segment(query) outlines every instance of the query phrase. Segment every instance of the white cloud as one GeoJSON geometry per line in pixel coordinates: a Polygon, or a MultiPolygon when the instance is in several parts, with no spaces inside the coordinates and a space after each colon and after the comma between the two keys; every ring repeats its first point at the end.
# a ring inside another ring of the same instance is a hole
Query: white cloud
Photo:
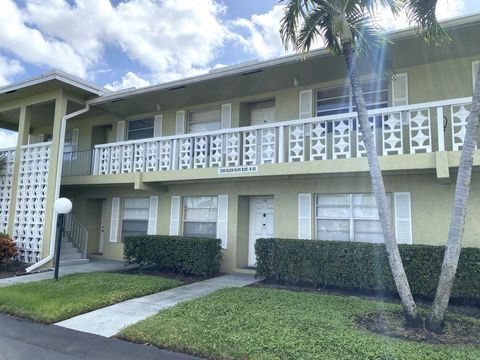
{"type": "Polygon", "coordinates": [[[439,0],[437,4],[436,12],[436,16],[441,20],[461,15],[465,7],[465,0],[439,0]]]}
{"type": "Polygon", "coordinates": [[[27,0],[26,18],[51,37],[65,41],[83,57],[84,66],[90,69],[100,62],[107,46],[114,46],[118,48],[130,58],[151,71],[153,78],[162,81],[166,81],[181,77],[196,75],[207,70],[209,64],[215,57],[230,34],[226,25],[221,21],[220,16],[225,8],[214,0],[161,0],[137,0],[123,1],[114,7],[109,0],[76,0],[74,7],[63,0],[27,0]]]}
{"type": "Polygon", "coordinates": [[[9,77],[10,79],[10,77],[24,72],[24,68],[22,66],[19,61],[13,60],[8,59],[2,56],[0,56],[0,86],[8,85],[6,84],[10,83],[9,77]]]}
{"type": "Polygon", "coordinates": [[[17,133],[11,131],[0,129],[0,149],[5,148],[15,147],[17,143],[17,133]]]}
{"type": "Polygon", "coordinates": [[[246,51],[254,54],[261,59],[266,59],[285,54],[280,35],[280,22],[283,16],[284,10],[283,5],[275,5],[272,10],[264,14],[253,14],[250,19],[239,18],[233,22],[233,29],[238,28],[246,30],[248,36],[238,36],[237,39],[246,51]]]}
{"type": "Polygon", "coordinates": [[[123,76],[121,80],[122,81],[115,81],[109,84],[105,85],[105,88],[115,91],[119,90],[133,87],[137,88],[144,87],[150,85],[150,82],[138,76],[134,73],[133,72],[129,72],[123,76]]]}
{"type": "Polygon", "coordinates": [[[11,0],[0,0],[0,34],[0,47],[8,50],[17,55],[17,57],[26,62],[37,65],[41,65],[60,68],[77,75],[82,76],[86,76],[86,64],[84,60],[74,49],[71,45],[57,39],[46,36],[36,28],[27,24],[26,14],[11,0]]]}
{"type": "MultiPolygon", "coordinates": [[[[378,12],[377,19],[379,25],[383,28],[388,30],[392,30],[408,28],[410,25],[404,12],[395,17],[392,13],[390,9],[385,8],[378,12]]],[[[443,20],[449,18],[461,15],[465,7],[464,0],[439,0],[437,4],[436,11],[436,15],[439,20],[443,20]]]]}

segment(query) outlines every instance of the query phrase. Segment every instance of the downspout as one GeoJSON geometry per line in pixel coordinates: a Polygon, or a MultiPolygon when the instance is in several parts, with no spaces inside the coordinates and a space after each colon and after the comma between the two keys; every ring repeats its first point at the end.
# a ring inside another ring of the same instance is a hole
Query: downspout
{"type": "MultiPolygon", "coordinates": [[[[62,117],[60,133],[60,138],[59,155],[57,167],[56,185],[55,194],[55,200],[59,198],[60,192],[61,182],[61,178],[63,163],[63,157],[65,138],[65,133],[67,120],[87,112],[90,110],[90,104],[85,104],[87,105],[83,108],[70,114],[65,115],[62,117]]],[[[55,249],[56,233],[57,219],[57,215],[53,209],[54,213],[52,224],[52,231],[50,243],[50,250],[49,255],[45,258],[29,267],[24,270],[28,273],[44,265],[53,260],[55,249]]]]}

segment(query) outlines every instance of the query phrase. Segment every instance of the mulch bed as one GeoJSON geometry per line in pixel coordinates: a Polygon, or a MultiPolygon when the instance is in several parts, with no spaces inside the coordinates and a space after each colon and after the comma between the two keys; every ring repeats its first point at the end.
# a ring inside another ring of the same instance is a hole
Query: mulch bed
{"type": "Polygon", "coordinates": [[[399,312],[391,312],[389,313],[376,313],[358,317],[357,320],[360,328],[379,334],[386,336],[393,337],[405,340],[424,343],[448,345],[480,345],[480,325],[474,323],[465,319],[447,319],[444,330],[442,334],[436,334],[423,329],[418,329],[406,328],[403,315],[399,312]]]}
{"type": "MultiPolygon", "coordinates": [[[[190,275],[186,275],[179,273],[172,273],[171,271],[167,271],[157,266],[145,266],[141,267],[129,269],[116,271],[118,273],[128,274],[145,275],[158,276],[160,277],[174,279],[182,282],[185,284],[189,284],[201,281],[206,280],[206,278],[198,276],[190,275]]],[[[224,273],[217,273],[214,277],[220,276],[224,275],[224,273]]]]}
{"type": "Polygon", "coordinates": [[[19,275],[23,275],[25,272],[25,270],[28,266],[29,265],[22,262],[14,261],[9,264],[0,264],[0,278],[6,278],[13,277],[19,275]]]}

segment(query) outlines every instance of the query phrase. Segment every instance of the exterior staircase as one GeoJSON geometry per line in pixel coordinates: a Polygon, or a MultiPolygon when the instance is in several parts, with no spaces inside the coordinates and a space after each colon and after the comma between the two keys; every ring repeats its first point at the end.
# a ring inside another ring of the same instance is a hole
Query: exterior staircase
{"type": "Polygon", "coordinates": [[[71,214],[67,214],[65,217],[64,229],[65,229],[62,241],[60,255],[60,265],[76,265],[90,262],[87,257],[88,232],[84,226],[80,224],[76,218],[71,214]]]}

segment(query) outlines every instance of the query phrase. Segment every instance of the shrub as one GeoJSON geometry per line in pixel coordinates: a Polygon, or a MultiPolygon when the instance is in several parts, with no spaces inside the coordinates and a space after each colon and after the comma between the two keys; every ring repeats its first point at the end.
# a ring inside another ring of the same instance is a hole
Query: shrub
{"type": "MultiPolygon", "coordinates": [[[[337,288],[347,290],[372,292],[377,291],[392,293],[396,293],[396,289],[389,265],[384,244],[325,241],[311,241],[288,239],[258,239],[255,248],[257,256],[257,276],[263,277],[270,281],[296,285],[304,285],[337,288]]],[[[401,255],[413,295],[428,299],[433,299],[436,289],[443,259],[445,247],[441,246],[413,245],[399,245],[401,255]]],[[[452,293],[452,299],[469,303],[480,304],[480,248],[463,248],[452,293]]]]}
{"type": "Polygon", "coordinates": [[[13,240],[9,235],[4,233],[0,233],[0,264],[8,264],[11,260],[14,257],[18,255],[18,253],[15,244],[13,240]]]}
{"type": "Polygon", "coordinates": [[[130,236],[125,238],[124,243],[124,258],[129,263],[140,263],[155,264],[162,268],[169,271],[206,277],[212,276],[220,270],[221,254],[221,243],[219,239],[160,235],[153,235],[151,236],[130,236]]]}

